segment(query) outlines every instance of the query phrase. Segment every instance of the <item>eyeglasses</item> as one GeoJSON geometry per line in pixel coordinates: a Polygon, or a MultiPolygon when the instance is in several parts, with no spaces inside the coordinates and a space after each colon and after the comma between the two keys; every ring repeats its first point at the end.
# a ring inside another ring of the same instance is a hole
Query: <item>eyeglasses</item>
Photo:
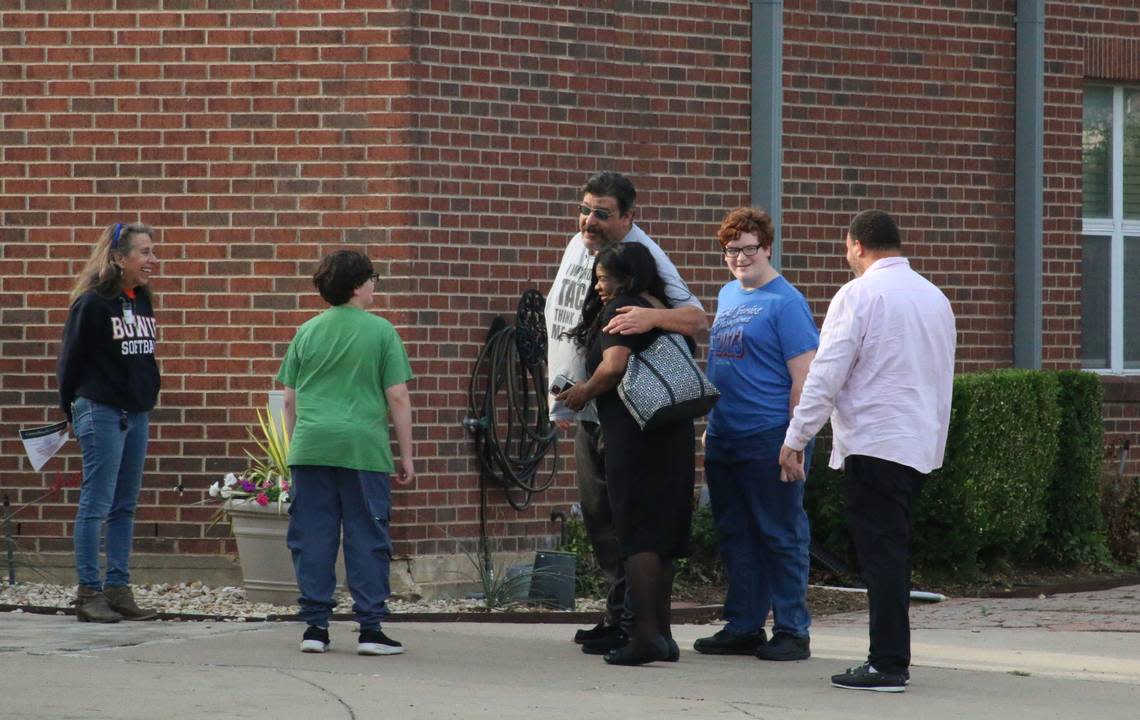
{"type": "Polygon", "coordinates": [[[366,278],[366,280],[370,280],[374,282],[378,282],[381,276],[377,273],[373,273],[366,278]]]}
{"type": "Polygon", "coordinates": [[[592,214],[596,216],[599,221],[606,221],[614,214],[613,211],[603,208],[591,208],[582,204],[579,208],[580,215],[587,216],[592,214]]]}
{"type": "Polygon", "coordinates": [[[726,247],[723,249],[723,253],[726,257],[733,258],[737,257],[742,254],[747,257],[755,256],[759,251],[762,246],[758,244],[751,245],[740,247],[726,247]]]}

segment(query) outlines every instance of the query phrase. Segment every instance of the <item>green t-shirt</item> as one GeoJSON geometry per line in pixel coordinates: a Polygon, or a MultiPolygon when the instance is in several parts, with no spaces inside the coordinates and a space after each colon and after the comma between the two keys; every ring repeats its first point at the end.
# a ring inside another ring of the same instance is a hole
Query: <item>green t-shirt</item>
{"type": "Polygon", "coordinates": [[[302,325],[291,342],[277,378],[282,384],[295,390],[297,417],[288,458],[288,465],[318,465],[390,473],[395,471],[388,431],[388,406],[384,390],[413,379],[409,361],[399,335],[387,320],[351,305],[333,306],[302,325]]]}

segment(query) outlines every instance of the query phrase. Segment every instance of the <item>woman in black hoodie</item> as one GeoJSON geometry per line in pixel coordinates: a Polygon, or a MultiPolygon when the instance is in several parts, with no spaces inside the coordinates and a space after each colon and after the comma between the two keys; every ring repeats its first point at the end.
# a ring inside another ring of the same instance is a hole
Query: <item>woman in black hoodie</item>
{"type": "Polygon", "coordinates": [[[73,535],[78,582],[77,613],[80,622],[111,622],[152,619],[156,613],[137,607],[128,583],[134,519],[148,440],[148,412],[155,406],[161,378],[155,358],[156,326],[148,284],[156,265],[151,229],[143,224],[116,224],[104,229],[74,286],[57,367],[61,405],[81,446],[83,457],[83,479],[73,535]],[[99,540],[106,525],[106,580],[99,573],[99,540]]]}

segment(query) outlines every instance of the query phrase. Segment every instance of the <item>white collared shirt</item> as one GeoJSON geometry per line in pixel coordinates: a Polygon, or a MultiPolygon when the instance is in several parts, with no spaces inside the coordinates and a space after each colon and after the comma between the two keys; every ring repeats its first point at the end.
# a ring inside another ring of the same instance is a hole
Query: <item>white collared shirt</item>
{"type": "Polygon", "coordinates": [[[843,286],[831,301],[821,332],[820,343],[784,441],[791,449],[803,449],[831,415],[833,443],[829,466],[838,469],[848,455],[864,455],[896,462],[927,474],[942,465],[949,423],[956,342],[955,319],[948,300],[939,289],[912,269],[905,257],[884,257],[873,263],[862,275],[843,286]]]}

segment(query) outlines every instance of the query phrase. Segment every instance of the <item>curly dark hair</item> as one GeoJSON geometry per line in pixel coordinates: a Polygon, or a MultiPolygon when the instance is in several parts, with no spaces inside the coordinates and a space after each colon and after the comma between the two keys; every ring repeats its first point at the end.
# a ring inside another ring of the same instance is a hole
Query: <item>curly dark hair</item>
{"type": "Polygon", "coordinates": [[[852,221],[848,231],[851,237],[869,250],[901,250],[901,236],[895,220],[885,211],[873,209],[860,212],[852,221]]]}
{"type": "Polygon", "coordinates": [[[357,251],[341,250],[332,253],[324,257],[313,276],[313,282],[323,299],[331,305],[338,306],[347,303],[352,297],[355,291],[374,274],[373,265],[367,256],[357,251]]]}
{"type": "Polygon", "coordinates": [[[599,251],[595,261],[591,284],[583,303],[581,321],[563,335],[582,347],[590,347],[600,331],[604,305],[596,290],[598,266],[602,267],[609,276],[618,282],[621,294],[638,295],[645,292],[658,299],[667,307],[673,307],[666,293],[664,281],[658,272],[656,263],[648,248],[638,243],[630,241],[599,251]]]}

